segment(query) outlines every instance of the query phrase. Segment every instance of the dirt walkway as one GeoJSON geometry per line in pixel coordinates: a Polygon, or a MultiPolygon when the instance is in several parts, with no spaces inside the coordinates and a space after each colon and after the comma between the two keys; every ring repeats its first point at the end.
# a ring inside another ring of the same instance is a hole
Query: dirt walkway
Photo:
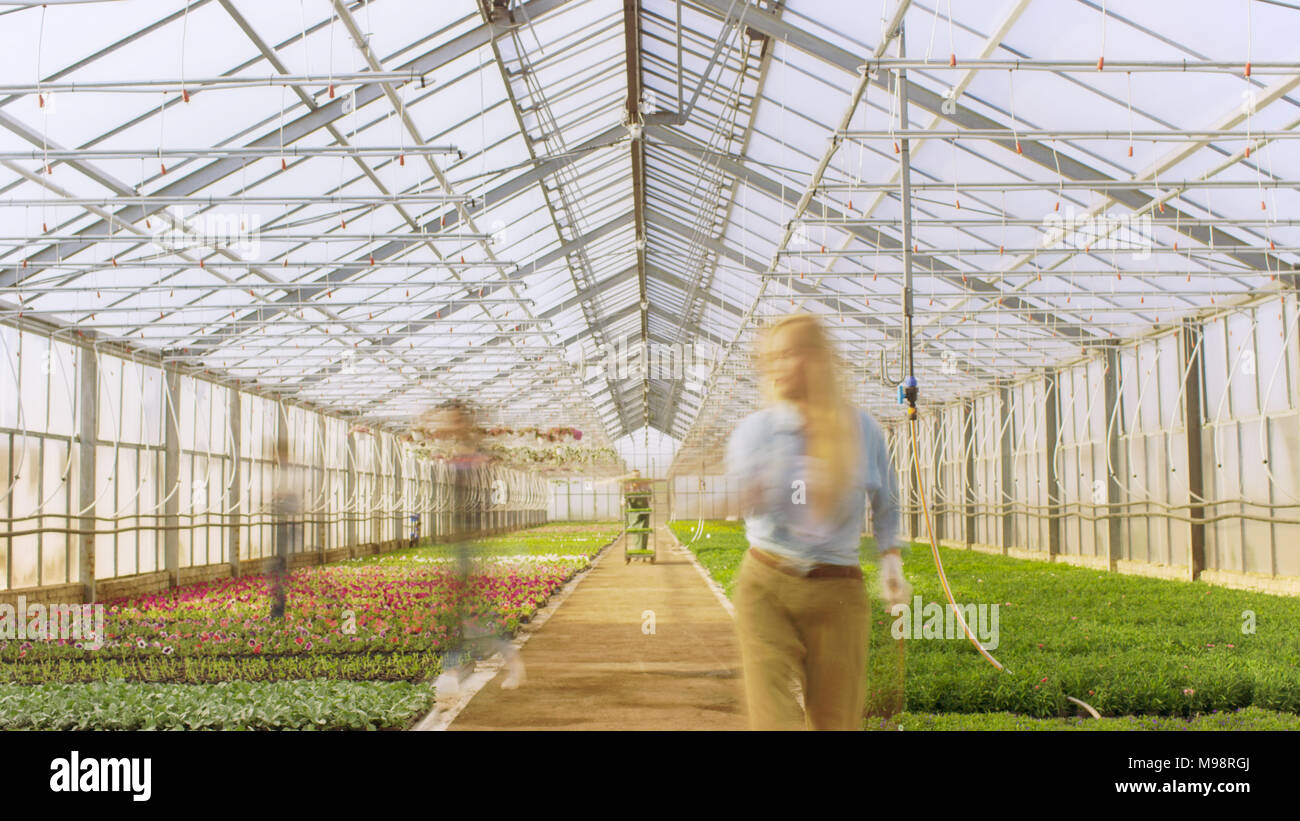
{"type": "Polygon", "coordinates": [[[528,682],[515,691],[501,690],[502,672],[478,692],[451,724],[450,730],[531,729],[617,730],[745,729],[739,661],[733,622],[687,556],[677,552],[667,530],[659,532],[657,563],[624,563],[622,541],[607,550],[565,602],[522,648],[528,682]],[[653,633],[646,632],[653,617],[653,633]]]}

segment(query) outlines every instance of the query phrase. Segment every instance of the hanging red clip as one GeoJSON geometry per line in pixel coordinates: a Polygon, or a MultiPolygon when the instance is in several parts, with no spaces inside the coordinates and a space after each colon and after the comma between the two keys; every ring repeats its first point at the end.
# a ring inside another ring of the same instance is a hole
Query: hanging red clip
{"type": "Polygon", "coordinates": [[[184,103],[190,103],[190,96],[187,89],[182,89],[182,98],[184,103]]]}
{"type": "Polygon", "coordinates": [[[1101,72],[1104,68],[1104,56],[1100,56],[1097,63],[1097,70],[1101,72]]]}
{"type": "Polygon", "coordinates": [[[1244,76],[1248,79],[1251,75],[1251,69],[1252,65],[1250,61],[1246,61],[1244,69],[1244,76]]]}
{"type": "Polygon", "coordinates": [[[957,59],[955,53],[951,53],[950,56],[950,61],[949,65],[954,68],[957,64],[957,59]]]}

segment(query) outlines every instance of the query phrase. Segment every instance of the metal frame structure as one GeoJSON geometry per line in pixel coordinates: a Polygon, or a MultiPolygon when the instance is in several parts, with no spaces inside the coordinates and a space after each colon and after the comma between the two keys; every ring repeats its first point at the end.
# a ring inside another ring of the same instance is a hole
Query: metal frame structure
{"type": "MultiPolygon", "coordinates": [[[[1118,9],[1090,0],[1010,0],[953,7],[933,0],[884,0],[877,9],[791,0],[317,0],[294,15],[248,0],[179,0],[164,17],[138,4],[30,4],[5,11],[4,42],[17,69],[0,89],[0,323],[121,357],[141,356],[179,373],[399,436],[419,410],[451,396],[475,399],[502,425],[578,426],[597,447],[663,433],[679,444],[674,472],[717,471],[730,425],[758,402],[749,353],[757,328],[791,309],[822,314],[847,358],[855,401],[892,423],[896,381],[914,372],[935,415],[933,470],[951,480],[941,527],[968,540],[994,504],[1002,548],[1025,541],[1016,511],[1031,495],[1006,477],[1049,452],[1073,421],[1061,398],[1089,395],[1065,375],[1108,362],[1093,389],[1125,421],[1126,348],[1177,331],[1190,351],[1183,438],[1195,454],[1193,419],[1209,425],[1216,392],[1234,389],[1193,374],[1208,364],[1194,342],[1228,310],[1251,316],[1300,284],[1299,67],[1289,49],[1300,12],[1284,4],[1147,3],[1118,9]],[[663,352],[690,352],[691,373],[666,375],[644,364],[663,352]],[[989,497],[957,479],[986,474],[999,490],[989,497]],[[965,417],[970,411],[1002,420],[992,433],[965,417]]],[[[1064,521],[1078,510],[1058,485],[1069,480],[1054,461],[1036,498],[1054,552],[1074,549],[1064,521]]],[[[1212,478],[1197,470],[1194,515],[1218,516],[1212,478]]],[[[1108,491],[1106,539],[1117,543],[1126,483],[1108,491]]],[[[1131,429],[1113,425],[1104,444],[1111,462],[1121,457],[1131,429]]],[[[1214,547],[1202,530],[1193,553],[1214,547]]]]}

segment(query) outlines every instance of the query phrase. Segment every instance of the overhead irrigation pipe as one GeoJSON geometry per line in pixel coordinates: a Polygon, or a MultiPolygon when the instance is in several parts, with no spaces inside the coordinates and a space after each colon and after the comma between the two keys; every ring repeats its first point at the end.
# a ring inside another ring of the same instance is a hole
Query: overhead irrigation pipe
{"type": "MultiPolygon", "coordinates": [[[[298,74],[275,74],[264,77],[224,76],[175,79],[133,80],[113,80],[78,82],[48,82],[0,85],[0,94],[13,95],[90,92],[133,93],[157,93],[174,92],[180,94],[209,90],[276,87],[291,87],[314,85],[326,88],[330,97],[334,97],[338,85],[365,85],[377,82],[420,83],[426,84],[433,79],[429,75],[408,71],[380,71],[337,73],[326,75],[298,74]]],[[[337,90],[338,95],[346,96],[348,92],[337,90]]]]}
{"type": "MultiPolygon", "coordinates": [[[[328,269],[444,268],[456,270],[470,270],[480,267],[520,267],[516,262],[489,260],[460,262],[445,260],[434,261],[352,260],[290,260],[286,258],[279,262],[264,262],[252,260],[230,260],[210,262],[203,260],[196,263],[169,261],[157,258],[141,260],[114,258],[100,262],[24,261],[17,264],[20,269],[35,270],[49,269],[62,270],[83,270],[89,272],[120,268],[142,268],[171,270],[179,268],[220,269],[245,269],[253,267],[328,269]]],[[[306,287],[327,287],[318,281],[281,281],[280,286],[287,289],[306,287]]],[[[350,281],[328,283],[331,288],[347,288],[350,281]]],[[[347,241],[367,242],[367,237],[359,236],[347,241]]],[[[463,285],[478,285],[477,281],[467,280],[463,285]]],[[[244,240],[235,239],[228,244],[237,245],[244,240]]],[[[433,284],[449,284],[442,282],[433,284]]]]}
{"type": "Polygon", "coordinates": [[[160,146],[131,149],[34,149],[27,151],[0,151],[0,160],[26,160],[42,162],[49,160],[82,160],[180,158],[200,159],[215,158],[366,157],[400,157],[404,155],[464,155],[460,149],[452,145],[386,146],[302,146],[291,144],[286,146],[181,148],[160,146]]]}
{"type": "MultiPolygon", "coordinates": [[[[1137,140],[1157,142],[1197,142],[1226,140],[1261,141],[1300,139],[1300,131],[1243,131],[1214,129],[1192,130],[1065,130],[1003,128],[930,130],[919,129],[879,130],[846,130],[837,135],[849,139],[897,140],[907,138],[951,140],[964,139],[1000,140],[1017,143],[1022,139],[1037,140],[1112,140],[1126,142],[1137,140]]],[[[80,152],[71,151],[64,153],[76,154],[80,152]]]]}
{"type": "Polygon", "coordinates": [[[931,61],[927,59],[882,57],[871,60],[868,64],[873,73],[881,69],[904,71],[908,68],[927,71],[966,70],[1073,72],[1096,73],[1102,71],[1114,73],[1145,72],[1163,72],[1186,73],[1202,72],[1243,74],[1247,77],[1260,73],[1281,74],[1294,74],[1295,62],[1267,61],[1253,62],[1198,60],[1141,60],[1113,61],[1107,58],[1103,65],[1097,61],[1079,60],[1034,60],[979,58],[959,58],[954,55],[948,60],[931,61]]]}
{"type": "MultiPolygon", "coordinates": [[[[1280,188],[1300,188],[1300,181],[1279,179],[1244,180],[1178,179],[1153,180],[1149,179],[1132,180],[1081,180],[982,182],[961,182],[961,191],[1052,191],[1073,190],[1096,191],[1121,190],[1177,189],[1197,190],[1201,189],[1280,188]]],[[[835,192],[892,192],[895,187],[891,184],[821,182],[817,189],[820,193],[835,192]]],[[[917,182],[912,185],[912,191],[935,191],[952,192],[953,183],[917,182]]],[[[807,218],[800,221],[812,224],[807,218]]],[[[1023,136],[1024,132],[1016,132],[1023,136]]]]}
{"type": "Polygon", "coordinates": [[[417,203],[421,204],[474,203],[474,197],[463,195],[411,193],[388,195],[335,195],[327,194],[303,196],[227,195],[223,196],[195,194],[189,195],[130,195],[95,197],[60,197],[56,200],[27,198],[0,198],[0,207],[53,207],[66,205],[110,207],[124,205],[178,205],[211,206],[222,204],[245,205],[333,205],[348,204],[378,206],[392,204],[417,203]]]}
{"type": "MultiPolygon", "coordinates": [[[[948,601],[967,638],[986,660],[1001,672],[1004,668],[975,637],[956,603],[944,570],[931,523],[923,488],[923,478],[917,445],[917,415],[918,382],[914,373],[913,307],[912,210],[910,176],[910,148],[908,132],[899,132],[905,135],[900,140],[903,251],[904,276],[902,286],[903,329],[906,339],[904,366],[907,376],[899,386],[899,403],[907,405],[906,414],[911,435],[913,463],[915,467],[917,486],[937,572],[948,601]]],[[[897,71],[898,105],[898,122],[901,130],[908,127],[908,88],[905,67],[901,66],[897,71]]],[[[900,20],[897,32],[899,59],[905,57],[905,29],[900,20]]]]}
{"type": "MultiPolygon", "coordinates": [[[[164,230],[155,235],[95,234],[84,233],[64,234],[43,233],[39,235],[40,242],[49,244],[94,242],[99,243],[115,242],[134,245],[158,244],[194,247],[208,247],[208,243],[225,244],[236,244],[241,240],[254,238],[284,242],[314,242],[337,243],[389,241],[415,241],[425,239],[448,241],[460,240],[468,242],[494,241],[492,234],[449,233],[422,231],[382,232],[345,234],[335,231],[302,233],[286,232],[261,224],[236,230],[221,221],[237,215],[212,213],[198,219],[214,223],[210,233],[217,236],[205,236],[202,223],[189,228],[196,234],[192,238],[185,234],[174,235],[164,230]]],[[[33,239],[32,233],[0,236],[0,245],[30,245],[33,239]]],[[[1260,224],[1277,225],[1278,220],[1260,224]]],[[[1042,225],[1041,221],[1034,221],[1032,225],[1042,225]]],[[[59,201],[56,205],[63,206],[65,202],[59,201]]],[[[426,262],[418,265],[432,265],[426,262]]]]}

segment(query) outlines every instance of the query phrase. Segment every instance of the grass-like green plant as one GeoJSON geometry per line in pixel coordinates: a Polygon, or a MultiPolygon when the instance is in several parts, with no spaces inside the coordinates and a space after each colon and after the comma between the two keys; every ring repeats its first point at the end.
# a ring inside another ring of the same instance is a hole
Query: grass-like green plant
{"type": "MultiPolygon", "coordinates": [[[[1080,712],[1068,696],[1084,700],[1104,715],[1194,716],[1253,707],[1287,713],[1300,713],[1300,599],[1194,583],[1121,575],[1061,564],[1008,558],[979,552],[940,548],[940,554],[957,603],[999,606],[999,644],[993,655],[1008,669],[999,673],[957,632],[957,639],[906,640],[906,709],[918,713],[1007,713],[1036,717],[1066,717],[1080,712]]],[[[692,547],[703,567],[732,595],[736,571],[747,547],[741,523],[710,522],[692,547]]],[[[870,674],[873,695],[868,712],[880,712],[898,676],[896,640],[890,634],[895,617],[873,602],[870,674]]],[[[905,555],[905,573],[924,602],[947,606],[928,545],[914,544],[905,555]]],[[[864,571],[874,594],[873,544],[863,540],[864,571]]],[[[673,523],[678,539],[688,543],[696,523],[673,523]]]]}
{"type": "Polygon", "coordinates": [[[34,729],[41,730],[252,730],[405,729],[431,708],[435,694],[432,685],[406,682],[359,682],[317,680],[268,682],[233,681],[201,685],[179,684],[145,684],[121,681],[46,684],[31,686],[0,684],[0,730],[34,729]]]}

